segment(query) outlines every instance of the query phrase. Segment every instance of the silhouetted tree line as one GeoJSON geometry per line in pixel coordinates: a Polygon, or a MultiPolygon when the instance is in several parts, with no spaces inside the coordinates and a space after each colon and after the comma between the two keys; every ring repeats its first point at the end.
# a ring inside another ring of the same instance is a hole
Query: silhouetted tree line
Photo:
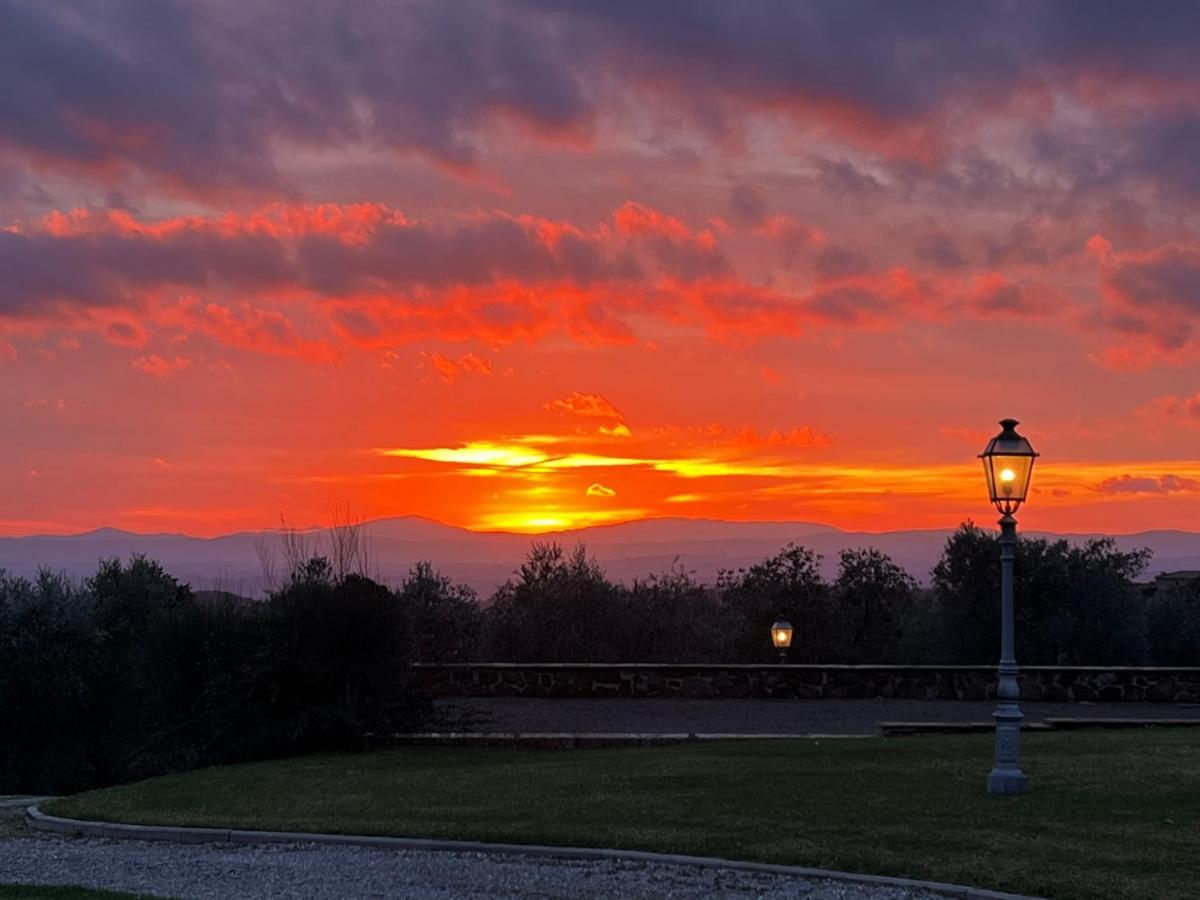
{"type": "MultiPolygon", "coordinates": [[[[795,626],[790,662],[963,664],[994,663],[999,657],[999,549],[997,536],[967,523],[949,539],[926,589],[882,552],[872,548],[843,550],[832,584],[822,579],[819,556],[793,544],[750,568],[722,572],[714,587],[703,587],[684,571],[674,571],[625,586],[609,582],[581,547],[569,553],[555,544],[535,544],[525,563],[482,609],[477,647],[458,646],[457,656],[499,661],[773,662],[777,657],[769,642],[769,626],[782,616],[795,626]]],[[[1017,635],[1018,661],[1027,664],[1195,664],[1200,658],[1200,583],[1161,593],[1148,600],[1135,581],[1150,559],[1147,551],[1122,552],[1111,539],[1098,539],[1076,546],[1062,540],[1020,539],[1016,549],[1017,635]]]]}
{"type": "MultiPolygon", "coordinates": [[[[679,568],[625,585],[611,582],[584,549],[537,543],[512,577],[486,602],[422,562],[394,589],[321,557],[289,560],[290,574],[263,602],[213,592],[195,594],[146,558],[103,562],[95,576],[79,585],[47,572],[32,580],[0,576],[0,790],[64,792],[202,765],[362,745],[365,735],[401,731],[421,724],[430,706],[418,693],[410,662],[521,661],[774,662],[767,629],[780,616],[796,626],[790,661],[820,663],[993,663],[998,657],[999,550],[996,535],[967,524],[949,539],[927,589],[875,548],[846,550],[831,584],[822,578],[817,555],[794,545],[749,568],[721,573],[715,585],[705,587],[679,568]]],[[[1148,552],[1121,552],[1110,539],[1085,544],[1022,538],[1016,550],[1017,656],[1022,664],[1134,664],[1195,665],[1200,658],[1200,580],[1147,597],[1133,581],[1145,570],[1148,552]]]]}

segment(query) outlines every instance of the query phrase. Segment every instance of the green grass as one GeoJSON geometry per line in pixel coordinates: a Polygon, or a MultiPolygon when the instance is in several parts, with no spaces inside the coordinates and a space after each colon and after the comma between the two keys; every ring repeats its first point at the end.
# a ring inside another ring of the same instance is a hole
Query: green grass
{"type": "Polygon", "coordinates": [[[8,885],[0,885],[0,900],[154,900],[148,895],[139,895],[78,887],[74,886],[8,885]]]}
{"type": "Polygon", "coordinates": [[[204,770],[96,791],[51,802],[48,811],[66,816],[124,822],[432,837],[668,851],[940,880],[1057,898],[1195,899],[1200,881],[1200,732],[1188,729],[1028,734],[1022,741],[1033,792],[1020,798],[993,798],[984,791],[991,750],[991,736],[698,744],[677,747],[560,751],[465,748],[410,748],[356,755],[324,755],[204,770]]]}

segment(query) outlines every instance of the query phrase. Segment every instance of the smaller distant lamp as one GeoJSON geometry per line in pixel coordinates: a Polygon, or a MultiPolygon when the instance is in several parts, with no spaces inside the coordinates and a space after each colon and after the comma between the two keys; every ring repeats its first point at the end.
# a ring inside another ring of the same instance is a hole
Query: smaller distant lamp
{"type": "Polygon", "coordinates": [[[793,634],[793,628],[789,620],[779,619],[771,627],[771,636],[773,645],[779,652],[780,663],[786,663],[788,649],[791,645],[793,634]]]}

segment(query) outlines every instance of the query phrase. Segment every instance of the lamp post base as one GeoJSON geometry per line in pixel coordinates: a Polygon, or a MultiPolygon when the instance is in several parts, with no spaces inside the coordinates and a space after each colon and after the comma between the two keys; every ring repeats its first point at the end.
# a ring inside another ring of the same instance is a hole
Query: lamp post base
{"type": "Polygon", "coordinates": [[[1023,715],[1015,699],[1003,699],[1017,694],[1017,683],[1011,670],[1002,669],[999,688],[1002,698],[993,716],[996,722],[994,764],[987,780],[987,789],[990,794],[1011,795],[1027,793],[1029,780],[1021,768],[1019,752],[1019,735],[1023,715]]]}
{"type": "Polygon", "coordinates": [[[1019,769],[993,769],[987,779],[987,789],[989,794],[1006,795],[1017,795],[1026,793],[1028,789],[1028,777],[1019,769]]]}

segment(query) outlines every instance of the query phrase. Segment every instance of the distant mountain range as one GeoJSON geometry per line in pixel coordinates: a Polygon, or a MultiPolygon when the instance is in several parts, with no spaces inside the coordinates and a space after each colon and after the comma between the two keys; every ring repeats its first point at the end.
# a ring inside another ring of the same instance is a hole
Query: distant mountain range
{"type": "MultiPolygon", "coordinates": [[[[744,567],[770,556],[791,541],[821,553],[827,577],[835,573],[838,553],[845,548],[873,546],[886,553],[925,584],[951,531],[947,529],[874,533],[850,532],[810,522],[738,522],[702,519],[660,518],[539,535],[475,532],[415,516],[375,520],[363,525],[378,577],[396,583],[417,560],[428,560],[452,579],[468,584],[485,597],[513,573],[534,541],[555,541],[568,546],[583,542],[612,579],[627,581],[678,565],[704,583],[712,583],[720,570],[744,567]]],[[[94,573],[98,559],[141,553],[159,561],[169,572],[198,589],[224,589],[247,595],[257,594],[265,584],[256,546],[263,533],[243,532],[210,538],[165,533],[143,534],[104,528],[76,535],[0,538],[0,567],[14,574],[33,575],[42,566],[78,577],[94,573]]],[[[1200,568],[1200,532],[1148,531],[1114,536],[1121,549],[1148,547],[1154,554],[1147,578],[1164,571],[1200,568]]],[[[329,546],[328,533],[320,528],[303,532],[308,545],[318,553],[329,546]]],[[[1102,535],[1030,533],[1039,536],[1080,541],[1102,535]]],[[[268,532],[266,537],[278,546],[279,536],[268,532]]]]}

